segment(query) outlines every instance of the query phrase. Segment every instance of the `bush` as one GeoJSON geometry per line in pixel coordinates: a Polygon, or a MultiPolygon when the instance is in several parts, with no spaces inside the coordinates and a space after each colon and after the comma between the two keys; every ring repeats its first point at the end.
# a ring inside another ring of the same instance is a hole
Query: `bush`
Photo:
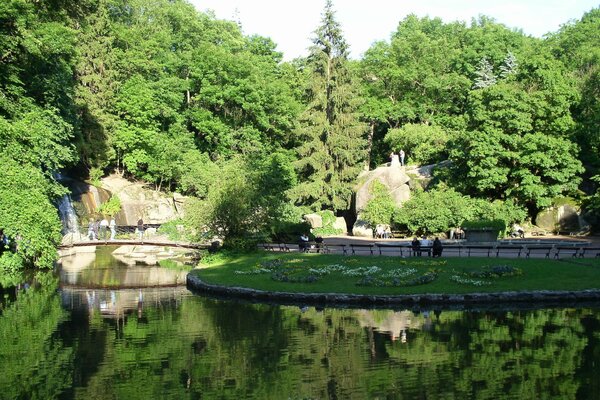
{"type": "Polygon", "coordinates": [[[178,227],[184,224],[183,220],[178,219],[176,220],[169,221],[163,224],[159,227],[157,232],[162,235],[167,235],[168,239],[173,241],[177,241],[181,240],[185,238],[185,231],[183,231],[178,227]]]}
{"type": "Polygon", "coordinates": [[[343,233],[343,230],[334,228],[333,224],[335,223],[336,217],[332,210],[324,210],[316,213],[321,216],[323,224],[321,228],[313,228],[311,233],[315,236],[323,236],[334,235],[343,233]]]}
{"type": "Polygon", "coordinates": [[[226,237],[223,243],[223,248],[229,251],[237,253],[247,253],[257,251],[257,247],[259,243],[263,241],[264,238],[258,237],[226,237]]]}
{"type": "Polygon", "coordinates": [[[396,205],[385,185],[378,181],[374,181],[370,187],[370,191],[372,194],[372,198],[367,203],[365,208],[361,213],[361,218],[369,223],[373,227],[379,224],[390,224],[396,208],[396,205]]]}
{"type": "Polygon", "coordinates": [[[107,215],[114,216],[121,210],[121,203],[120,198],[113,194],[110,199],[103,203],[99,206],[97,212],[103,215],[107,215]]]}

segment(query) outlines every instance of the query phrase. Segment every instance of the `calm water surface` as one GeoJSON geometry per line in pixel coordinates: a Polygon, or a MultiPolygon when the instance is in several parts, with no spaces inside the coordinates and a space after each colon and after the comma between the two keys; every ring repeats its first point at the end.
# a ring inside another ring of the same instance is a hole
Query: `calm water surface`
{"type": "Polygon", "coordinates": [[[280,306],[211,299],[192,294],[177,283],[182,269],[126,266],[102,253],[82,266],[66,263],[60,274],[61,283],[53,286],[51,276],[38,277],[45,285],[20,290],[16,299],[4,302],[0,322],[0,399],[600,399],[600,308],[555,308],[520,311],[374,310],[280,306]],[[136,286],[136,282],[149,282],[153,287],[136,286]],[[143,276],[144,267],[151,276],[143,276]]]}

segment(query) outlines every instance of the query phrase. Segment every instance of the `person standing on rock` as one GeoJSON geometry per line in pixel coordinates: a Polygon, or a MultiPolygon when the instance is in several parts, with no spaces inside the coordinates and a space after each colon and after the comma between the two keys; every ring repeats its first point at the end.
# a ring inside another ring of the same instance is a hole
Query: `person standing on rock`
{"type": "Polygon", "coordinates": [[[143,240],[144,230],[144,223],[142,218],[140,218],[137,222],[137,229],[140,241],[141,240],[143,240]]]}
{"type": "Polygon", "coordinates": [[[405,165],[404,161],[405,157],[405,153],[404,150],[401,149],[399,153],[400,163],[401,166],[404,166],[405,165]]]}
{"type": "Polygon", "coordinates": [[[114,240],[116,235],[116,222],[114,218],[114,217],[111,216],[111,219],[109,225],[111,234],[110,236],[110,240],[114,240]]]}

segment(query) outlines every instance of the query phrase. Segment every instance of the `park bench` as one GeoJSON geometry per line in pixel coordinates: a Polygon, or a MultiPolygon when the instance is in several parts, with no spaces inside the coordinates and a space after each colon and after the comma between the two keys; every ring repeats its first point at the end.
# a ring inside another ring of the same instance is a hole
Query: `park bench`
{"type": "Polygon", "coordinates": [[[429,257],[431,256],[432,248],[431,246],[420,246],[418,250],[414,250],[413,251],[412,246],[406,246],[408,247],[409,255],[414,256],[421,256],[425,255],[429,257]]]}
{"type": "Polygon", "coordinates": [[[564,255],[572,257],[577,257],[581,248],[578,246],[556,246],[555,248],[556,250],[554,256],[555,259],[559,259],[562,255],[564,255]]]}
{"type": "Polygon", "coordinates": [[[464,253],[465,246],[458,244],[454,244],[456,245],[445,245],[443,248],[442,256],[452,254],[460,256],[464,253]]]}
{"type": "Polygon", "coordinates": [[[384,253],[390,255],[395,255],[397,254],[402,257],[404,254],[404,250],[408,250],[410,253],[410,246],[397,244],[384,244],[376,243],[376,245],[379,251],[379,255],[384,255],[384,253]]]}
{"type": "Polygon", "coordinates": [[[347,255],[347,249],[345,244],[328,244],[323,246],[322,253],[333,254],[340,254],[347,255]]]}
{"type": "Polygon", "coordinates": [[[578,255],[579,258],[585,258],[586,254],[594,257],[600,257],[600,247],[581,247],[579,252],[578,255]]]}
{"type": "Polygon", "coordinates": [[[550,255],[554,249],[554,247],[552,246],[527,246],[526,248],[526,252],[525,256],[526,258],[530,258],[531,256],[540,255],[544,255],[545,258],[550,258],[550,255]]]}
{"type": "Polygon", "coordinates": [[[363,251],[368,250],[370,254],[370,255],[374,255],[373,250],[374,245],[372,244],[350,244],[352,255],[357,255],[356,251],[363,251]]]}
{"type": "Polygon", "coordinates": [[[258,244],[258,247],[266,251],[273,251],[274,249],[274,245],[271,243],[262,243],[258,244]]]}
{"type": "Polygon", "coordinates": [[[488,258],[489,256],[490,258],[490,253],[494,250],[494,246],[465,246],[467,250],[467,256],[470,258],[471,254],[475,255],[482,254],[486,254],[488,258]]]}
{"type": "Polygon", "coordinates": [[[257,247],[261,248],[266,251],[276,251],[289,252],[290,248],[287,244],[283,243],[260,243],[257,247]]]}
{"type": "Polygon", "coordinates": [[[519,245],[499,245],[495,247],[496,251],[496,257],[500,257],[500,253],[504,252],[512,255],[516,253],[519,258],[521,257],[521,254],[524,249],[523,246],[519,245]]]}

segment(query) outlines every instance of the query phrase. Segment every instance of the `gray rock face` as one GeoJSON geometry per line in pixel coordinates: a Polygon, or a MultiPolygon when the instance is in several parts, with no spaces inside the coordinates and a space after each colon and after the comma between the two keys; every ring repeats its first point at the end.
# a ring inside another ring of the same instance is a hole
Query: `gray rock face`
{"type": "Polygon", "coordinates": [[[323,221],[321,216],[315,213],[311,213],[313,214],[307,214],[303,217],[311,226],[311,228],[321,228],[323,225],[323,221]]]}
{"type": "Polygon", "coordinates": [[[376,180],[382,183],[388,188],[391,195],[397,205],[400,205],[410,198],[410,191],[408,183],[410,179],[402,167],[395,166],[391,167],[380,167],[365,173],[359,177],[359,184],[356,191],[356,210],[358,215],[372,197],[370,190],[371,184],[376,180]]]}
{"type": "Polygon", "coordinates": [[[341,230],[344,233],[348,232],[347,231],[347,224],[345,219],[343,218],[345,217],[336,217],[336,219],[333,225],[333,228],[341,230]]]}
{"type": "Polygon", "coordinates": [[[359,178],[359,184],[356,190],[355,212],[359,216],[353,228],[352,232],[354,236],[368,237],[372,237],[372,227],[365,221],[360,219],[360,213],[366,206],[368,202],[372,197],[371,190],[371,186],[374,181],[378,181],[387,187],[392,198],[397,206],[399,206],[410,198],[410,190],[408,184],[410,180],[403,167],[394,165],[392,166],[379,167],[374,170],[363,173],[359,178]]]}
{"type": "Polygon", "coordinates": [[[373,236],[373,230],[369,223],[363,220],[358,219],[355,223],[353,227],[352,232],[353,236],[362,237],[367,237],[372,238],[373,236]]]}
{"type": "Polygon", "coordinates": [[[576,231],[583,228],[579,214],[579,210],[575,207],[570,205],[561,205],[563,206],[549,208],[542,211],[536,216],[536,225],[539,227],[548,231],[553,231],[557,229],[563,231],[576,231]]]}
{"type": "Polygon", "coordinates": [[[162,223],[176,219],[183,216],[184,205],[186,198],[178,194],[173,196],[168,196],[160,192],[153,190],[142,183],[129,181],[117,175],[111,175],[101,180],[103,188],[118,196],[121,202],[122,209],[117,215],[117,225],[135,225],[140,217],[143,217],[145,223],[162,223]]]}

